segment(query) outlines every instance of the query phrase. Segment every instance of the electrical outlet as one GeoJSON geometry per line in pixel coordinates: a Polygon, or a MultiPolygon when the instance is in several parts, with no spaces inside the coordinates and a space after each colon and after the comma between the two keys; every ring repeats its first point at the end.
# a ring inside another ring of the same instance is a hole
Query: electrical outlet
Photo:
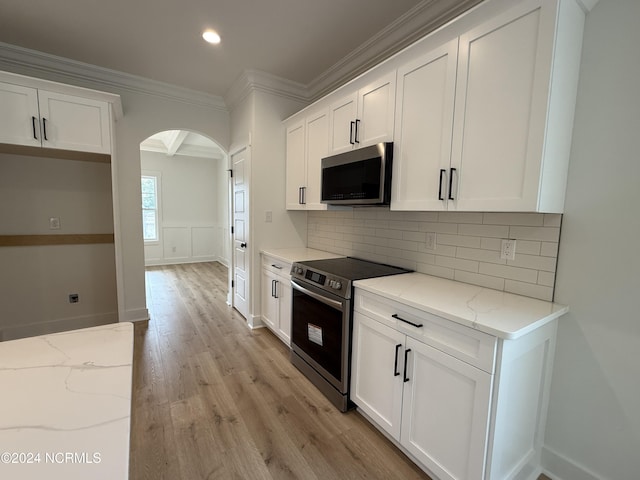
{"type": "Polygon", "coordinates": [[[57,230],[60,229],[60,218],[58,217],[51,217],[49,220],[49,228],[53,230],[57,230]]]}
{"type": "Polygon", "coordinates": [[[426,243],[425,245],[427,250],[435,250],[436,248],[436,233],[434,232],[427,232],[426,235],[426,243]]]}
{"type": "Polygon", "coordinates": [[[76,292],[76,294],[69,294],[69,303],[78,303],[79,301],[79,296],[76,292]]]}
{"type": "Polygon", "coordinates": [[[272,211],[266,211],[265,214],[265,222],[268,223],[272,223],[272,211]]]}
{"type": "Polygon", "coordinates": [[[509,260],[515,260],[516,240],[514,239],[503,239],[501,245],[501,254],[499,258],[509,260]]]}

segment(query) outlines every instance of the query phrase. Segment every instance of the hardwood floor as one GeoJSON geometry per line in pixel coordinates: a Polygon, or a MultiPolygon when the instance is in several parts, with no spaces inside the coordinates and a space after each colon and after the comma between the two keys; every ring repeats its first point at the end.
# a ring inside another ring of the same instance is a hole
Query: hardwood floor
{"type": "Polygon", "coordinates": [[[243,317],[226,305],[227,269],[217,262],[149,268],[146,272],[148,301],[151,319],[148,325],[136,325],[130,473],[130,480],[267,479],[385,479],[429,479],[426,475],[355,411],[341,414],[289,363],[288,348],[266,329],[249,330],[243,317]]]}

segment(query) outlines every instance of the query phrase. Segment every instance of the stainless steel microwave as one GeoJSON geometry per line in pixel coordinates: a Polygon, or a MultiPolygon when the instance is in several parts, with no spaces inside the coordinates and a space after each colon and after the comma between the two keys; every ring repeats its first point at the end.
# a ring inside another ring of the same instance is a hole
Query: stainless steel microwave
{"type": "Polygon", "coordinates": [[[364,147],[321,159],[321,202],[326,204],[339,205],[389,205],[391,194],[391,180],[393,149],[393,142],[386,142],[364,147]]]}

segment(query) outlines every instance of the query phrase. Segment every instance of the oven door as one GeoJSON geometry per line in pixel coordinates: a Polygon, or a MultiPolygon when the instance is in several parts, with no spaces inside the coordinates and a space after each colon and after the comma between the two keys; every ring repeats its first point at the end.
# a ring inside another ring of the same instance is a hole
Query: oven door
{"type": "Polygon", "coordinates": [[[349,361],[348,357],[350,337],[350,301],[323,291],[315,286],[296,279],[291,281],[293,294],[292,305],[292,350],[322,376],[327,381],[343,395],[348,391],[348,375],[349,361]]]}

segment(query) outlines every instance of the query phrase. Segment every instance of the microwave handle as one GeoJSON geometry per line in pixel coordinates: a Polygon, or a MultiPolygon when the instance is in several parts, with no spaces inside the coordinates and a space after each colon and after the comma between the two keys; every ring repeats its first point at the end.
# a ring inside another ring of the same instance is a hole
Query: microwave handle
{"type": "Polygon", "coordinates": [[[293,280],[291,280],[291,284],[293,289],[297,290],[313,298],[318,301],[327,305],[337,310],[343,311],[343,306],[341,302],[337,301],[315,293],[303,287],[299,284],[293,280]]]}

